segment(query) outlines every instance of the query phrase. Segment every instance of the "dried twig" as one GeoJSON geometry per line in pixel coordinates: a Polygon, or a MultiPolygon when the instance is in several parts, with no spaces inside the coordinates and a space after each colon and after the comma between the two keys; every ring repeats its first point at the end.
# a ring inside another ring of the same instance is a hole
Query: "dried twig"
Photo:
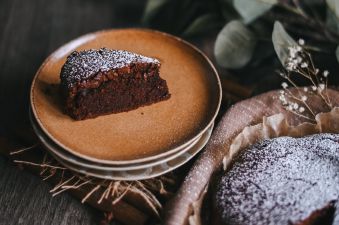
{"type": "Polygon", "coordinates": [[[32,149],[40,145],[38,144],[38,143],[31,146],[17,150],[10,152],[10,155],[20,154],[24,152],[32,149]]]}
{"type": "Polygon", "coordinates": [[[53,169],[66,170],[66,168],[58,166],[48,165],[50,164],[40,164],[26,161],[20,160],[14,160],[15,163],[27,165],[31,166],[35,166],[43,168],[47,168],[45,167],[53,169]]]}
{"type": "MultiPolygon", "coordinates": [[[[60,165],[54,158],[47,153],[42,155],[40,163],[32,162],[21,160],[13,160],[17,163],[41,168],[40,173],[44,181],[57,176],[59,180],[51,190],[52,196],[55,196],[69,190],[89,190],[81,200],[82,203],[86,202],[91,196],[95,196],[95,200],[97,204],[102,204],[103,200],[111,200],[112,205],[116,204],[124,198],[128,192],[132,192],[138,194],[148,205],[155,215],[159,216],[162,206],[156,195],[164,195],[170,193],[166,190],[166,186],[172,186],[176,184],[176,181],[169,175],[151,179],[139,181],[116,181],[100,179],[88,176],[85,176],[80,174],[60,165]],[[97,192],[101,193],[98,195],[92,195],[97,192]]],[[[24,153],[29,150],[34,149],[38,144],[11,152],[15,156],[24,153]]]]}

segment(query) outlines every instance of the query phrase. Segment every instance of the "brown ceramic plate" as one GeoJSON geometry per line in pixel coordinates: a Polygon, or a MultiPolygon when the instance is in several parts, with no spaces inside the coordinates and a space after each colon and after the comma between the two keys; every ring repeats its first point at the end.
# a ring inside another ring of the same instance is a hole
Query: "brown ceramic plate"
{"type": "Polygon", "coordinates": [[[205,133],[204,133],[185,147],[176,152],[165,157],[157,157],[155,160],[138,163],[128,164],[107,164],[99,163],[87,160],[70,153],[55,143],[41,130],[35,120],[30,113],[30,118],[32,127],[35,133],[46,150],[50,151],[50,153],[56,156],[60,159],[68,162],[79,167],[93,169],[112,171],[125,171],[139,169],[147,168],[165,163],[178,157],[184,154],[188,151],[200,141],[204,135],[206,140],[206,133],[210,133],[213,130],[214,124],[211,125],[205,133]]]}
{"type": "Polygon", "coordinates": [[[192,146],[184,153],[175,158],[157,165],[149,166],[148,168],[144,168],[129,170],[111,171],[113,170],[91,169],[92,168],[79,167],[78,165],[72,164],[68,161],[66,161],[51,153],[61,164],[70,169],[77,172],[88,176],[95,177],[103,179],[112,180],[141,180],[148,179],[160,176],[174,170],[187,162],[191,159],[205,146],[209,139],[213,129],[208,129],[199,139],[197,143],[192,146]]]}
{"type": "Polygon", "coordinates": [[[73,154],[97,162],[126,162],[130,163],[143,161],[175,150],[201,135],[213,123],[220,106],[221,96],[221,86],[217,73],[212,64],[199,50],[181,39],[161,32],[139,29],[124,29],[120,30],[108,30],[86,35],[74,40],[60,48],[47,58],[36,74],[31,87],[31,106],[33,114],[43,131],[55,142],[63,148],[73,154]],[[73,50],[79,50],[102,47],[125,50],[134,52],[159,59],[161,63],[161,77],[167,81],[171,96],[169,100],[123,113],[108,115],[82,121],[75,121],[63,113],[61,102],[59,98],[58,86],[60,82],[59,76],[61,68],[67,57],[73,50]]]}
{"type": "Polygon", "coordinates": [[[164,159],[159,158],[157,161],[141,165],[137,164],[120,167],[102,164],[100,165],[93,162],[80,162],[85,159],[79,158],[71,154],[64,155],[64,150],[50,140],[38,127],[33,118],[31,118],[32,125],[41,143],[58,162],[68,168],[79,173],[99,178],[114,180],[134,180],[149,179],[169,172],[184,164],[197,154],[207,143],[211,135],[213,128],[213,124],[195,141],[184,149],[184,151],[180,151],[164,159]]]}

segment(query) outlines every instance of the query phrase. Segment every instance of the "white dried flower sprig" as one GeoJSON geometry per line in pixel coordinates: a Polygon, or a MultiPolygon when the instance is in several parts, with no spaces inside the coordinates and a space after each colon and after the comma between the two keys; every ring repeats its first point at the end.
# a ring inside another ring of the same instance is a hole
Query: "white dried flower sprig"
{"type": "Polygon", "coordinates": [[[319,69],[315,67],[310,53],[306,51],[304,47],[305,43],[304,39],[299,39],[297,45],[288,47],[289,56],[285,64],[285,70],[279,73],[279,74],[288,81],[281,84],[283,89],[280,93],[279,99],[284,107],[289,111],[299,116],[312,121],[315,121],[315,113],[312,109],[307,102],[308,99],[307,94],[315,94],[320,96],[325,103],[331,110],[332,104],[328,96],[327,91],[328,78],[329,72],[325,69],[321,74],[319,69]],[[311,88],[304,87],[302,90],[293,80],[291,75],[298,74],[304,77],[311,82],[311,88]],[[298,89],[297,94],[292,93],[289,89],[289,85],[298,89]],[[312,117],[308,116],[304,113],[306,110],[312,114],[312,117]]]}

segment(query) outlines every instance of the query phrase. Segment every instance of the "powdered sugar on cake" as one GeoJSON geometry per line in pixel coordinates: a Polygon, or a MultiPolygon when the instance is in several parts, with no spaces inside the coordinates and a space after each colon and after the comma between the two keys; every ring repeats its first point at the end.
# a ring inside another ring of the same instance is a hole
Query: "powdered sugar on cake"
{"type": "Polygon", "coordinates": [[[87,79],[91,77],[99,72],[103,72],[124,67],[130,64],[135,63],[149,63],[160,64],[159,60],[130,52],[122,50],[112,50],[105,48],[97,49],[91,49],[78,52],[79,51],[75,51],[68,56],[66,62],[63,67],[60,75],[62,80],[66,81],[66,86],[71,87],[76,83],[83,80],[87,79]]]}
{"type": "MultiPolygon", "coordinates": [[[[313,212],[324,207],[331,202],[338,203],[339,199],[339,135],[331,134],[319,134],[301,138],[281,137],[261,142],[250,147],[242,151],[235,159],[229,170],[223,175],[218,185],[218,189],[216,195],[216,206],[218,209],[222,220],[228,224],[252,224],[261,225],[293,224],[301,220],[306,218],[313,212]]],[[[339,220],[337,217],[335,221],[339,220]]]]}

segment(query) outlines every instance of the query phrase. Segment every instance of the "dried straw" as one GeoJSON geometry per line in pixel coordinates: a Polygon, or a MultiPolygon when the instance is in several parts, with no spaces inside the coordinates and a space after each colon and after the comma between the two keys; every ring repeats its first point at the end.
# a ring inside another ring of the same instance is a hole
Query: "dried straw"
{"type": "Polygon", "coordinates": [[[173,187],[177,182],[173,177],[173,175],[166,175],[156,178],[146,180],[134,181],[116,181],[101,179],[80,174],[61,165],[48,153],[44,153],[41,162],[34,162],[36,160],[26,159],[25,155],[29,155],[34,151],[40,151],[38,143],[31,146],[10,152],[10,154],[14,159],[15,163],[29,167],[35,167],[39,169],[39,173],[43,180],[49,180],[56,179],[57,181],[54,186],[50,191],[53,197],[58,195],[66,191],[73,190],[86,191],[82,195],[81,202],[83,203],[87,202],[91,198],[99,205],[103,203],[104,199],[110,201],[113,206],[118,203],[129,193],[133,193],[139,196],[145,202],[155,215],[159,217],[162,205],[158,197],[161,196],[167,196],[172,193],[166,187],[173,187]],[[23,158],[25,160],[19,159],[16,158],[23,158]]]}

